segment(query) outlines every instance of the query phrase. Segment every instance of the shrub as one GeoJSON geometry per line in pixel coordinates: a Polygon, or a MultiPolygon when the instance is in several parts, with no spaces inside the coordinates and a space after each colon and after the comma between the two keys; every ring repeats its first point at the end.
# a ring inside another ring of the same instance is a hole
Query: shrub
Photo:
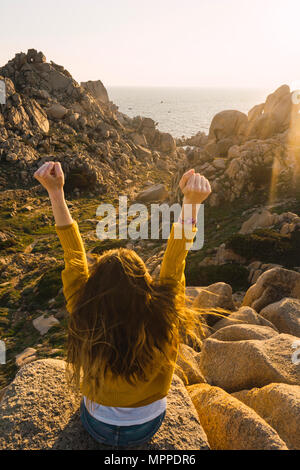
{"type": "Polygon", "coordinates": [[[299,248],[300,236],[300,232],[296,231],[289,235],[283,235],[271,230],[264,230],[260,229],[250,234],[234,234],[226,243],[226,247],[232,250],[237,254],[245,258],[249,262],[252,260],[261,260],[259,261],[281,264],[290,267],[300,265],[300,252],[299,248]]]}
{"type": "Polygon", "coordinates": [[[196,266],[186,269],[186,279],[187,285],[202,286],[207,286],[214,283],[219,282],[224,282],[230,284],[233,290],[233,291],[242,290],[246,290],[249,286],[248,278],[249,272],[246,267],[238,264],[225,264],[221,265],[212,265],[196,267],[196,266]]]}

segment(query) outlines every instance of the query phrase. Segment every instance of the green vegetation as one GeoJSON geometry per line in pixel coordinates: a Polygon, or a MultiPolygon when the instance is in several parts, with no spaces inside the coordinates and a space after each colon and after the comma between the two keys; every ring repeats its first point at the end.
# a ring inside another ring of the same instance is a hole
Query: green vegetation
{"type": "Polygon", "coordinates": [[[233,291],[246,290],[249,286],[248,278],[249,272],[246,267],[236,264],[226,264],[222,265],[213,265],[193,267],[186,266],[186,277],[187,285],[200,286],[207,286],[213,283],[220,282],[224,282],[230,284],[233,290],[233,291]]]}
{"type": "Polygon", "coordinates": [[[125,246],[127,242],[127,240],[120,240],[116,239],[116,240],[107,239],[107,240],[98,241],[100,242],[92,249],[92,253],[100,255],[101,254],[105,251],[108,250],[120,248],[125,246]]]}
{"type": "Polygon", "coordinates": [[[35,290],[37,291],[36,295],[36,299],[35,299],[37,303],[42,303],[56,296],[58,292],[62,285],[61,277],[61,273],[62,267],[59,265],[49,270],[42,276],[37,285],[35,290]]]}

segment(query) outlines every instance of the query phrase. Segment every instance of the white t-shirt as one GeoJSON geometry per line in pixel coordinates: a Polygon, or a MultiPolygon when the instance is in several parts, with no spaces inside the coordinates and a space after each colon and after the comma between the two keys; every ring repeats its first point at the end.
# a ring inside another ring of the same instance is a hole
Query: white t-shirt
{"type": "Polygon", "coordinates": [[[119,426],[128,426],[141,424],[152,420],[158,416],[166,410],[167,401],[165,397],[148,405],[134,408],[116,407],[103,406],[94,402],[90,402],[84,395],[84,403],[89,413],[96,419],[104,423],[119,426]]]}

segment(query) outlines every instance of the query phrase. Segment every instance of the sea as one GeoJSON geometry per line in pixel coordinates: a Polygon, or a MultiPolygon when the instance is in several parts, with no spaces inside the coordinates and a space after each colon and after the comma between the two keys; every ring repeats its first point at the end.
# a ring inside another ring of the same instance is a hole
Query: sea
{"type": "Polygon", "coordinates": [[[152,118],[158,123],[157,128],[161,131],[170,133],[175,137],[189,137],[200,131],[207,133],[212,119],[218,112],[228,109],[232,109],[247,113],[253,106],[264,102],[268,94],[275,90],[271,90],[254,88],[183,88],[161,87],[108,87],[109,98],[119,107],[119,111],[126,114],[131,117],[139,115],[152,118]]]}

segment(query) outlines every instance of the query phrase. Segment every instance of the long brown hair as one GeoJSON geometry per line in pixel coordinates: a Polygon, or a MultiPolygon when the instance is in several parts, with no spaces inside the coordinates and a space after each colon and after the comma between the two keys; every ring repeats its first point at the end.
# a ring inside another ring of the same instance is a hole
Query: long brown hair
{"type": "Polygon", "coordinates": [[[167,362],[172,360],[166,352],[169,346],[185,341],[187,337],[196,342],[200,342],[199,333],[200,322],[199,315],[185,305],[182,286],[170,280],[158,280],[151,277],[142,259],[132,250],[120,248],[107,251],[97,258],[90,270],[89,277],[78,296],[75,308],[69,319],[67,359],[68,369],[71,373],[72,381],[79,385],[81,374],[87,379],[92,379],[100,375],[104,376],[109,369],[115,375],[120,376],[132,384],[139,380],[147,380],[147,373],[151,368],[157,351],[164,355],[167,362]]]}

